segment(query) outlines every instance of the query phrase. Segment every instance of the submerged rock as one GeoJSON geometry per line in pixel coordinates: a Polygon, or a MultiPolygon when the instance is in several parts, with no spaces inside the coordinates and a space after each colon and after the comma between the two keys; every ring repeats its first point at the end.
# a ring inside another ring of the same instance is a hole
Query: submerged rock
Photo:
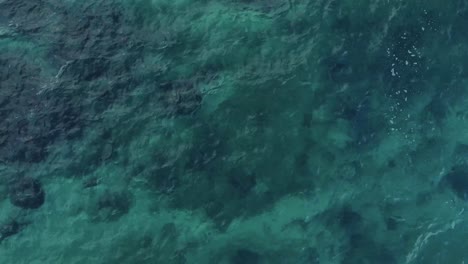
{"type": "Polygon", "coordinates": [[[21,177],[12,182],[9,192],[10,202],[15,206],[25,209],[36,209],[42,206],[45,201],[45,193],[39,180],[29,177],[21,177]]]}
{"type": "Polygon", "coordinates": [[[261,257],[258,253],[253,251],[249,249],[238,249],[232,257],[231,256],[230,263],[233,264],[255,264],[260,263],[261,257]]]}
{"type": "Polygon", "coordinates": [[[113,221],[117,220],[121,217],[129,212],[132,206],[133,200],[133,196],[130,192],[126,191],[117,191],[105,190],[97,197],[96,204],[92,207],[91,215],[94,220],[101,221],[113,221]]]}
{"type": "Polygon", "coordinates": [[[1,224],[0,227],[0,242],[5,239],[16,234],[20,231],[22,225],[15,220],[10,220],[6,222],[1,224]]]}
{"type": "Polygon", "coordinates": [[[166,108],[166,111],[170,114],[181,116],[185,115],[189,115],[195,112],[200,108],[202,100],[202,95],[198,88],[190,81],[176,81],[162,85],[162,91],[161,100],[163,104],[166,108]]]}
{"type": "Polygon", "coordinates": [[[468,200],[468,166],[455,166],[451,171],[444,176],[443,183],[447,184],[451,189],[460,199],[464,200],[468,200]]]}
{"type": "Polygon", "coordinates": [[[40,65],[26,57],[22,58],[15,57],[15,52],[23,52],[21,51],[1,51],[0,52],[0,65],[8,65],[8,67],[0,67],[0,86],[2,90],[0,101],[2,119],[0,119],[0,160],[7,162],[42,162],[48,154],[48,147],[59,138],[68,138],[74,135],[69,133],[81,128],[80,115],[80,102],[72,99],[71,95],[65,93],[63,89],[51,90],[44,89],[40,81],[46,78],[40,65]]]}

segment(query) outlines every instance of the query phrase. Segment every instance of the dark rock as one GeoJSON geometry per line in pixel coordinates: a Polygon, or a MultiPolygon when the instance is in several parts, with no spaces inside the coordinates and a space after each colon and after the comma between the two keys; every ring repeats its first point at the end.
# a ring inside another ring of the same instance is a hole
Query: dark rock
{"type": "Polygon", "coordinates": [[[353,209],[347,206],[344,206],[338,214],[338,218],[340,226],[344,228],[347,232],[354,233],[358,231],[361,226],[363,219],[361,215],[353,210],[353,209]]]}
{"type": "Polygon", "coordinates": [[[445,102],[443,98],[444,94],[441,93],[439,96],[435,96],[425,108],[423,112],[430,113],[436,121],[440,122],[446,117],[449,112],[449,105],[445,102]]]}
{"type": "Polygon", "coordinates": [[[388,218],[387,218],[385,222],[386,222],[386,224],[387,230],[392,231],[396,230],[398,227],[398,222],[394,217],[390,217],[388,218]]]}
{"type": "Polygon", "coordinates": [[[198,110],[200,106],[202,101],[202,97],[200,92],[193,82],[189,81],[177,81],[175,82],[167,83],[161,86],[161,91],[162,93],[161,100],[169,114],[180,115],[188,115],[193,113],[198,110]]]}
{"type": "Polygon", "coordinates": [[[330,80],[337,82],[346,82],[352,74],[353,70],[351,66],[349,55],[346,51],[341,54],[332,56],[331,58],[327,60],[328,76],[330,80]]]}
{"type": "Polygon", "coordinates": [[[27,177],[22,177],[13,181],[10,187],[9,191],[9,195],[11,203],[15,206],[20,207],[26,209],[36,209],[42,206],[45,201],[45,193],[39,180],[33,178],[27,177]]]}
{"type": "Polygon", "coordinates": [[[350,238],[348,247],[344,256],[342,264],[368,263],[391,264],[396,264],[397,261],[391,251],[387,249],[384,245],[376,242],[368,236],[361,234],[353,234],[350,238]]]}
{"type": "Polygon", "coordinates": [[[351,106],[345,111],[344,115],[350,122],[352,128],[353,136],[356,140],[358,145],[364,145],[372,141],[375,136],[380,130],[381,126],[378,122],[375,122],[375,118],[373,116],[374,111],[371,106],[369,98],[365,98],[356,105],[351,106]]]}
{"type": "Polygon", "coordinates": [[[82,187],[85,189],[94,187],[100,184],[100,179],[96,177],[90,177],[86,179],[82,182],[82,187]]]}
{"type": "MultiPolygon", "coordinates": [[[[96,58],[101,56],[110,57],[118,53],[120,49],[130,46],[132,41],[128,39],[128,33],[125,29],[125,20],[121,6],[113,2],[107,2],[89,3],[81,1],[68,5],[58,4],[54,11],[54,17],[58,17],[59,26],[51,37],[53,38],[51,51],[53,55],[68,61],[83,58],[96,58]]],[[[54,29],[48,28],[49,32],[54,29]]]]}
{"type": "Polygon", "coordinates": [[[468,157],[468,145],[460,143],[456,145],[454,152],[452,156],[454,160],[455,164],[460,165],[468,165],[467,163],[468,157]]]}
{"type": "Polygon", "coordinates": [[[260,255],[257,253],[251,250],[247,249],[238,249],[235,254],[231,257],[230,263],[233,264],[255,264],[260,263],[260,255]]]}
{"type": "Polygon", "coordinates": [[[0,241],[8,237],[12,236],[16,234],[20,231],[21,227],[20,223],[19,223],[15,220],[10,220],[0,225],[0,241]]]}
{"type": "Polygon", "coordinates": [[[118,219],[122,216],[128,213],[132,205],[132,196],[130,192],[124,191],[104,191],[99,197],[97,203],[97,214],[96,218],[99,220],[109,221],[113,221],[118,219]]]}
{"type": "Polygon", "coordinates": [[[89,81],[100,78],[100,77],[105,76],[106,72],[108,72],[110,67],[110,63],[108,59],[102,58],[87,58],[83,59],[77,59],[69,63],[62,74],[72,76],[74,80],[79,81],[89,81]]]}
{"type": "Polygon", "coordinates": [[[229,178],[229,183],[230,181],[231,186],[233,186],[239,194],[243,195],[247,195],[256,184],[256,176],[251,173],[244,172],[240,170],[236,170],[231,173],[231,174],[229,178]]]}
{"type": "Polygon", "coordinates": [[[76,129],[78,125],[80,109],[71,99],[69,95],[63,94],[64,90],[59,89],[51,90],[43,89],[38,81],[44,77],[41,73],[40,65],[35,64],[26,58],[16,58],[12,52],[2,51],[0,55],[0,65],[9,65],[9,67],[0,68],[0,86],[2,90],[0,94],[0,113],[2,117],[0,121],[0,159],[9,162],[41,162],[47,155],[47,147],[59,137],[68,135],[68,131],[76,129]]]}
{"type": "Polygon", "coordinates": [[[455,166],[449,173],[444,176],[443,183],[446,183],[451,189],[459,198],[463,200],[467,200],[468,198],[468,166],[455,166]]]}
{"type": "Polygon", "coordinates": [[[313,117],[311,113],[304,113],[303,116],[302,127],[307,128],[311,128],[312,126],[313,117]]]}
{"type": "Polygon", "coordinates": [[[57,15],[53,16],[50,14],[55,14],[54,5],[42,0],[33,0],[25,2],[20,2],[12,0],[7,0],[5,1],[0,1],[0,22],[4,19],[14,26],[16,31],[22,34],[39,34],[49,25],[54,23],[58,19],[57,15]]]}
{"type": "Polygon", "coordinates": [[[225,206],[221,201],[214,200],[210,201],[209,201],[204,207],[205,212],[209,218],[215,218],[221,215],[222,215],[224,208],[225,210],[225,206]]]}

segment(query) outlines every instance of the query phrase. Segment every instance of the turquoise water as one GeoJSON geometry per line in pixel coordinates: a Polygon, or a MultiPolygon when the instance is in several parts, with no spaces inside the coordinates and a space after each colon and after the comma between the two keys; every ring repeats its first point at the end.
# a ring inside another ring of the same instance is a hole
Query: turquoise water
{"type": "Polygon", "coordinates": [[[0,263],[69,263],[280,264],[463,263],[468,257],[465,242],[468,237],[466,207],[468,196],[468,70],[468,4],[464,1],[300,0],[172,0],[81,0],[0,0],[0,263]]]}

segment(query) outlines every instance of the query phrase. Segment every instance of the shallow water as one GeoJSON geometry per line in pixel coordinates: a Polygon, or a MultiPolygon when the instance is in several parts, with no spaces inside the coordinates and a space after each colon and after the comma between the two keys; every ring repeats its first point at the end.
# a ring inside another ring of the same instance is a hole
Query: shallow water
{"type": "Polygon", "coordinates": [[[365,263],[463,263],[468,257],[464,244],[468,234],[465,211],[468,189],[468,98],[466,65],[468,53],[467,37],[468,5],[462,0],[447,2],[435,1],[329,0],[307,1],[161,0],[107,1],[0,0],[0,263],[198,263],[254,264],[365,263]]]}

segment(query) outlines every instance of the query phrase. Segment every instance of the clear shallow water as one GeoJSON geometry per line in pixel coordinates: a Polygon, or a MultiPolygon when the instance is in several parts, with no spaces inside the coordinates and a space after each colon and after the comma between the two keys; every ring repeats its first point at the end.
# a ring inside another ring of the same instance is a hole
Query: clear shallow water
{"type": "Polygon", "coordinates": [[[465,208],[468,189],[468,112],[466,101],[466,33],[467,7],[463,0],[446,3],[438,1],[238,1],[19,1],[1,0],[0,5],[0,262],[5,263],[390,263],[463,263],[467,255],[463,242],[467,237],[465,208]]]}

